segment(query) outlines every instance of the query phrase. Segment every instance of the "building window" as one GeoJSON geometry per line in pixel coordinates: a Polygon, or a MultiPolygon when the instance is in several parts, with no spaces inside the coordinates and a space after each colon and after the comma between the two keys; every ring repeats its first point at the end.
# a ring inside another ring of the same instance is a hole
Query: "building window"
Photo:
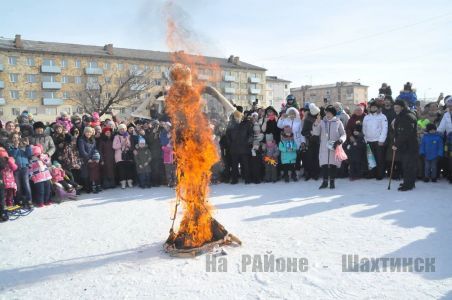
{"type": "Polygon", "coordinates": [[[19,116],[20,114],[20,109],[18,108],[12,108],[11,111],[12,111],[12,115],[15,116],[19,116]]]}
{"type": "Polygon", "coordinates": [[[55,60],[53,59],[44,59],[43,61],[43,65],[46,66],[56,66],[55,60]]]}
{"type": "Polygon", "coordinates": [[[107,100],[111,98],[111,94],[112,93],[108,92],[106,93],[105,94],[105,99],[107,100]]]}
{"type": "Polygon", "coordinates": [[[123,70],[124,68],[124,64],[120,63],[118,63],[118,70],[123,70]]]}
{"type": "Polygon", "coordinates": [[[76,59],[75,62],[75,68],[81,68],[81,61],[78,59],[76,59]]]}
{"type": "Polygon", "coordinates": [[[63,99],[69,99],[70,97],[70,92],[63,92],[63,99]]]}
{"type": "Polygon", "coordinates": [[[105,64],[104,62],[104,69],[106,70],[110,70],[110,63],[106,62],[105,64]]]}
{"type": "Polygon", "coordinates": [[[53,75],[43,75],[42,78],[42,82],[56,82],[56,77],[53,75]]]}
{"type": "Polygon", "coordinates": [[[36,116],[38,112],[37,107],[28,107],[28,112],[35,116],[36,116]]]}
{"type": "Polygon", "coordinates": [[[68,65],[68,61],[64,59],[62,60],[61,61],[61,68],[67,68],[68,65]]]}
{"type": "Polygon", "coordinates": [[[15,65],[13,66],[17,65],[17,57],[15,56],[10,56],[9,58],[8,56],[8,61],[10,65],[15,65]]]}
{"type": "Polygon", "coordinates": [[[97,68],[98,66],[97,61],[90,61],[88,65],[89,65],[89,68],[97,68]]]}
{"type": "Polygon", "coordinates": [[[62,83],[66,84],[69,83],[69,76],[62,76],[62,83]]]}
{"type": "Polygon", "coordinates": [[[43,97],[46,98],[57,98],[56,96],[56,92],[51,92],[45,91],[47,92],[43,92],[43,97]]]}
{"type": "Polygon", "coordinates": [[[18,81],[19,75],[15,73],[11,73],[10,75],[9,73],[10,82],[15,83],[19,82],[18,81]]]}
{"type": "Polygon", "coordinates": [[[37,76],[34,74],[28,74],[26,75],[27,81],[27,83],[36,83],[37,81],[37,76]]]}
{"type": "Polygon", "coordinates": [[[82,77],[78,76],[75,76],[75,83],[78,84],[82,84],[82,77]]]}
{"type": "Polygon", "coordinates": [[[45,110],[45,114],[51,116],[53,116],[57,114],[57,109],[52,107],[46,107],[45,110]]]}
{"type": "Polygon", "coordinates": [[[10,93],[10,97],[13,99],[19,99],[19,91],[15,90],[11,90],[10,93]]]}
{"type": "Polygon", "coordinates": [[[27,60],[27,65],[30,66],[35,66],[35,61],[33,57],[28,57],[27,60]]]}
{"type": "Polygon", "coordinates": [[[3,108],[0,108],[0,116],[3,116],[4,114],[3,108]]]}
{"type": "Polygon", "coordinates": [[[27,94],[27,98],[30,99],[36,99],[37,97],[37,91],[27,91],[26,94],[27,94]]]}
{"type": "Polygon", "coordinates": [[[120,115],[121,114],[125,114],[126,112],[126,108],[119,108],[120,115]]]}
{"type": "Polygon", "coordinates": [[[111,77],[107,77],[106,75],[105,80],[105,82],[106,84],[111,83],[111,77]]]}

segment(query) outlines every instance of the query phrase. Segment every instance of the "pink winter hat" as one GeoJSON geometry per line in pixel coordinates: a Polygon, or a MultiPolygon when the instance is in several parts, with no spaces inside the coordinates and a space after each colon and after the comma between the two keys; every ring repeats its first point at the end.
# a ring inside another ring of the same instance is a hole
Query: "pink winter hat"
{"type": "Polygon", "coordinates": [[[43,150],[42,145],[40,144],[38,144],[32,147],[32,154],[35,156],[40,156],[42,154],[43,150]]]}

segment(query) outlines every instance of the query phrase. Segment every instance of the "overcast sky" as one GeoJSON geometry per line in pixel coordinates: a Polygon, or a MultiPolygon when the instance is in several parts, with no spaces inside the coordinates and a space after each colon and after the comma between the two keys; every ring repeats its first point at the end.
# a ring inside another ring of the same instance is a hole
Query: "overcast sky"
{"type": "MultiPolygon", "coordinates": [[[[375,1],[355,0],[340,1],[312,0],[247,0],[185,0],[175,2],[178,7],[176,15],[190,30],[187,34],[195,40],[205,54],[224,57],[234,54],[242,60],[268,69],[267,75],[274,75],[292,81],[292,87],[308,84],[325,84],[340,81],[358,81],[370,86],[369,97],[377,96],[380,83],[388,82],[396,95],[405,81],[411,81],[417,89],[419,97],[437,97],[440,92],[452,94],[452,0],[375,1]]],[[[165,1],[161,0],[108,0],[89,1],[3,0],[0,22],[0,36],[11,39],[17,32],[25,39],[99,45],[111,43],[118,47],[168,51],[166,43],[165,1]]]]}

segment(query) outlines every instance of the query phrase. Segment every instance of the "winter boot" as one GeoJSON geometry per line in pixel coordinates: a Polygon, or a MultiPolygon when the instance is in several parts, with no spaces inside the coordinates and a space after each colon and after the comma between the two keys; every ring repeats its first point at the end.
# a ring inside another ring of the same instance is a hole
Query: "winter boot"
{"type": "Polygon", "coordinates": [[[330,165],[329,171],[330,187],[330,189],[335,189],[335,182],[337,167],[333,165],[331,167],[330,165]]]}
{"type": "Polygon", "coordinates": [[[127,180],[128,187],[131,188],[133,187],[133,180],[129,179],[130,180],[127,180]]]}
{"type": "Polygon", "coordinates": [[[294,170],[291,174],[291,179],[295,182],[297,182],[298,181],[297,174],[294,170]]]}
{"type": "Polygon", "coordinates": [[[322,165],[321,169],[322,173],[323,181],[319,189],[323,189],[328,187],[328,165],[322,165]]]}
{"type": "Polygon", "coordinates": [[[126,187],[126,180],[121,180],[120,182],[122,190],[123,189],[127,188],[126,187]]]}
{"type": "Polygon", "coordinates": [[[289,183],[290,179],[289,181],[289,177],[288,173],[285,173],[284,176],[284,181],[287,183],[289,183]]]}
{"type": "Polygon", "coordinates": [[[98,191],[97,186],[95,182],[93,182],[92,185],[92,191],[95,195],[96,194],[100,191],[98,191]]]}

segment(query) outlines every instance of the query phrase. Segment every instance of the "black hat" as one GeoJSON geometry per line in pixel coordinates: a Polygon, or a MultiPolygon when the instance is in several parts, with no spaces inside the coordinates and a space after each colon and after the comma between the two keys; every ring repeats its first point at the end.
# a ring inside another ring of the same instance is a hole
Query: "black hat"
{"type": "Polygon", "coordinates": [[[369,108],[373,106],[374,106],[378,108],[380,107],[376,100],[374,100],[369,103],[369,108]]]}
{"type": "Polygon", "coordinates": [[[135,125],[133,123],[129,123],[127,126],[127,130],[128,129],[131,127],[135,128],[135,125]]]}
{"type": "Polygon", "coordinates": [[[332,113],[335,117],[337,113],[337,111],[333,105],[328,105],[325,109],[325,113],[328,112],[332,113]]]}
{"type": "Polygon", "coordinates": [[[33,124],[33,129],[41,128],[44,129],[45,127],[44,123],[40,121],[38,121],[33,124]]]}
{"type": "Polygon", "coordinates": [[[394,105],[396,105],[400,106],[405,109],[407,106],[405,101],[401,99],[396,99],[396,102],[395,100],[394,105]]]}
{"type": "Polygon", "coordinates": [[[435,130],[436,132],[437,128],[436,125],[432,123],[430,123],[426,125],[426,131],[428,132],[432,130],[435,130]]]}
{"type": "Polygon", "coordinates": [[[239,112],[243,113],[243,106],[236,106],[236,108],[239,112]]]}

